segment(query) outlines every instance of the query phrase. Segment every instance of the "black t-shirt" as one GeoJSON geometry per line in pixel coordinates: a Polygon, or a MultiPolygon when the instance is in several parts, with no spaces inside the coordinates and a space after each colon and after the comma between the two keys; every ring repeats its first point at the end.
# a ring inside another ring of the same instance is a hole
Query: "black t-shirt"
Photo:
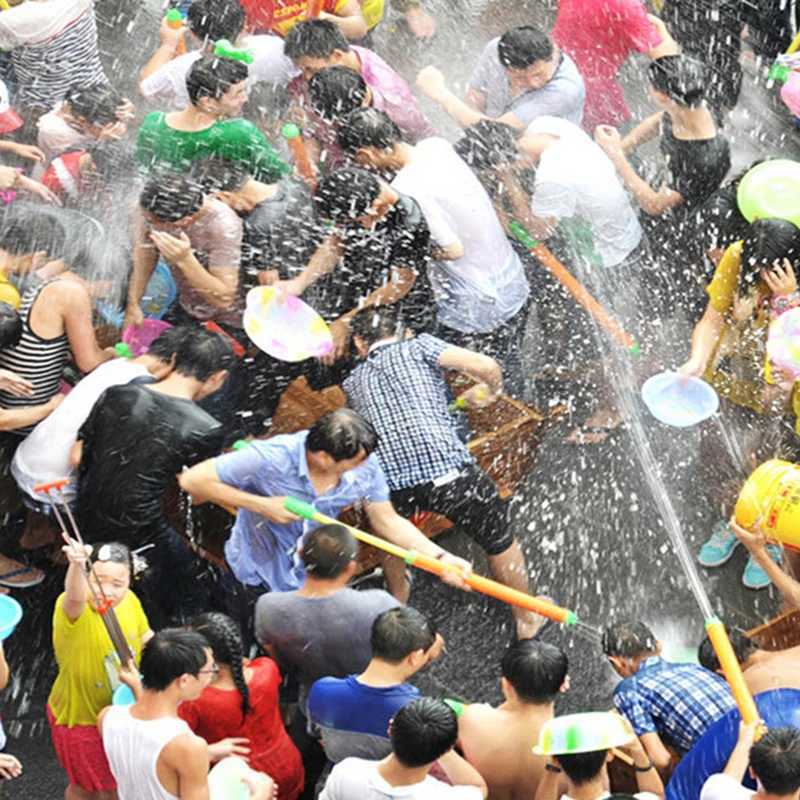
{"type": "Polygon", "coordinates": [[[333,320],[354,308],[369,294],[390,282],[393,268],[405,268],[414,273],[415,281],[407,295],[399,302],[404,323],[418,332],[428,329],[433,321],[435,306],[426,268],[430,260],[430,232],[420,207],[414,199],[406,195],[400,195],[399,200],[381,220],[370,230],[356,224],[347,228],[344,237],[345,252],[343,263],[315,285],[309,294],[309,301],[328,321],[333,320]]]}
{"type": "Polygon", "coordinates": [[[147,540],[145,529],[162,520],[162,505],[165,492],[181,469],[217,454],[223,449],[224,427],[192,401],[165,395],[146,386],[129,384],[110,388],[101,395],[77,435],[83,443],[83,454],[79,470],[78,515],[83,536],[89,542],[117,540],[136,545],[147,540]]]}

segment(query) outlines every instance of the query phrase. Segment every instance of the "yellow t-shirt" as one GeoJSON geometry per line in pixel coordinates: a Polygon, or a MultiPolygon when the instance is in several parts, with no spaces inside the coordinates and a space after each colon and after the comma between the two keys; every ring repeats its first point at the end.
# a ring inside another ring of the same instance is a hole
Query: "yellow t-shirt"
{"type": "MultiPolygon", "coordinates": [[[[78,620],[71,622],[63,610],[63,593],[56,602],[53,619],[53,642],[59,672],[51,690],[48,700],[57,724],[71,727],[78,725],[95,725],[98,713],[111,702],[113,692],[119,684],[117,674],[119,660],[99,613],[88,602],[78,620]]],[[[142,638],[149,630],[149,624],[139,600],[133,592],[129,591],[115,610],[121,628],[138,664],[141,654],[142,638]]]]}
{"type": "Polygon", "coordinates": [[[363,17],[369,30],[371,30],[380,22],[384,15],[384,0],[361,0],[360,3],[363,17]]]}
{"type": "Polygon", "coordinates": [[[706,288],[710,305],[722,315],[729,313],[733,307],[737,292],[741,267],[742,250],[744,242],[739,241],[730,245],[725,251],[714,273],[713,278],[706,288]]]}

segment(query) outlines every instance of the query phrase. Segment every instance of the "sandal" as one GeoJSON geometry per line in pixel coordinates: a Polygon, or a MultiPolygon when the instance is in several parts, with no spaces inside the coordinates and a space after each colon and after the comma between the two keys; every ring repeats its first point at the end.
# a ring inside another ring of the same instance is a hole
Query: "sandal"
{"type": "Polygon", "coordinates": [[[19,568],[0,574],[0,586],[15,589],[30,588],[39,584],[45,579],[45,572],[34,567],[24,565],[20,565],[19,568]]]}

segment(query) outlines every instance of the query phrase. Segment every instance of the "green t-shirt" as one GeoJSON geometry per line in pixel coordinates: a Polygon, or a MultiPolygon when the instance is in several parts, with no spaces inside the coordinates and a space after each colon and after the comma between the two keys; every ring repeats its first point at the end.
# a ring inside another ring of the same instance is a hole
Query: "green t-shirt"
{"type": "Polygon", "coordinates": [[[137,142],[137,158],[140,165],[148,171],[160,167],[169,166],[179,171],[186,171],[194,161],[214,155],[231,160],[245,162],[257,180],[272,184],[291,171],[291,167],[283,161],[260,130],[252,123],[243,119],[229,119],[218,121],[205,130],[194,132],[179,131],[168,126],[165,112],[152,112],[145,117],[140,127],[137,142]]]}

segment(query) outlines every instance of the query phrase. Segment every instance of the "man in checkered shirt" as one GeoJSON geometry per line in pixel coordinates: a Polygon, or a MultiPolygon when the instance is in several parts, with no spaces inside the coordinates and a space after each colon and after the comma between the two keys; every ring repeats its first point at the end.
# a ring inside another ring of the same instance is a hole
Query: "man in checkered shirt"
{"type": "Polygon", "coordinates": [[[647,626],[640,622],[615,623],[605,629],[602,642],[603,650],[614,669],[623,679],[614,691],[614,707],[628,719],[643,745],[653,765],[660,770],[668,768],[672,759],[666,743],[684,755],[714,722],[736,706],[726,680],[697,664],[668,662],[661,657],[661,644],[647,626]]]}
{"type": "MultiPolygon", "coordinates": [[[[508,525],[506,504],[502,501],[491,478],[478,465],[459,436],[456,415],[448,409],[452,398],[444,373],[445,369],[467,373],[481,382],[460,397],[472,406],[484,406],[493,403],[502,391],[502,374],[497,362],[487,356],[455,346],[425,333],[413,339],[404,334],[396,305],[363,308],[352,320],[353,343],[362,361],[342,384],[350,406],[373,425],[378,434],[377,456],[389,484],[391,502],[400,514],[407,517],[423,510],[442,514],[477,542],[486,552],[491,572],[499,582],[528,593],[529,581],[524,556],[508,525]]],[[[533,637],[545,619],[515,607],[517,633],[520,638],[533,637]]]]}

